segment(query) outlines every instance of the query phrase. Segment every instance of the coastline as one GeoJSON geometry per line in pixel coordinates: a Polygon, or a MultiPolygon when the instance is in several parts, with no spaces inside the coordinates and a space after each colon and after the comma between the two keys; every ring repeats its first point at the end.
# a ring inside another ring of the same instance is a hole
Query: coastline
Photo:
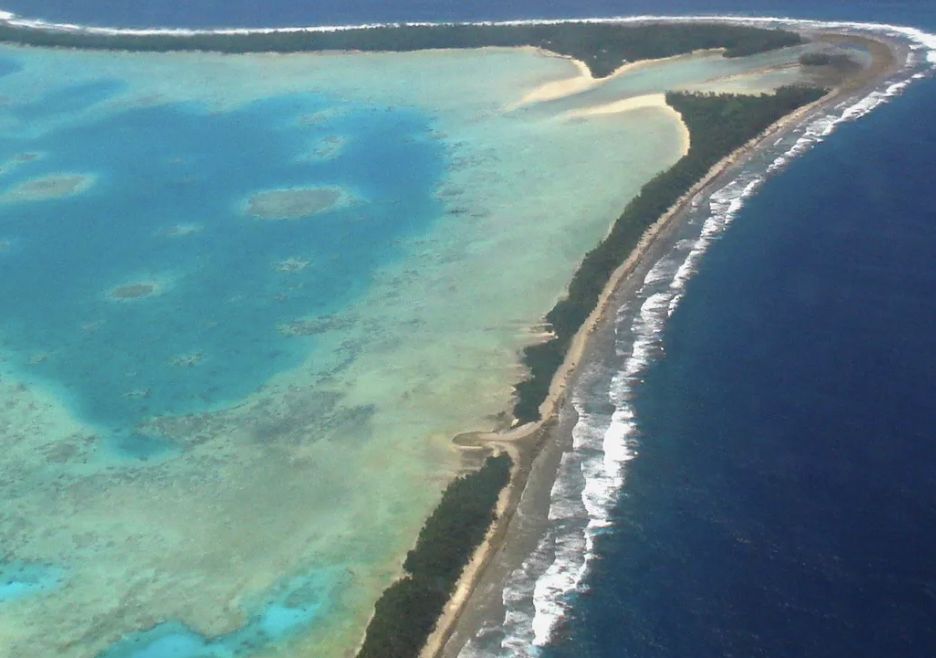
{"type": "Polygon", "coordinates": [[[508,112],[536,103],[545,102],[584,92],[606,83],[621,75],[645,68],[649,66],[672,62],[694,57],[702,54],[723,53],[725,48],[704,49],[655,59],[644,59],[623,64],[607,75],[596,78],[586,63],[574,57],[535,47],[528,47],[543,56],[567,60],[575,66],[579,73],[577,76],[547,83],[533,90],[507,108],[508,112]]]}
{"type": "MultiPolygon", "coordinates": [[[[871,66],[846,79],[821,98],[782,117],[762,133],[720,160],[643,233],[637,246],[617,268],[601,293],[598,303],[575,336],[540,408],[540,420],[503,431],[460,434],[453,442],[464,450],[480,449],[507,450],[516,461],[510,481],[498,502],[497,518],[465,570],[436,627],[420,654],[420,658],[454,658],[488,619],[502,618],[503,604],[499,597],[506,577],[518,566],[534,544],[532,535],[541,535],[544,524],[516,514],[522,507],[529,508],[530,516],[546,516],[549,506],[549,495],[563,447],[570,440],[575,413],[567,403],[567,393],[581,374],[580,369],[611,326],[617,309],[640,285],[642,276],[655,260],[649,257],[677,230],[691,208],[733,177],[733,173],[767,146],[816,115],[844,102],[858,102],[904,66],[911,51],[906,44],[882,37],[809,30],[802,33],[815,41],[839,42],[846,38],[863,42],[873,57],[871,66]]],[[[627,100],[620,111],[632,109],[627,100]]]]}
{"type": "MultiPolygon", "coordinates": [[[[522,541],[513,525],[521,501],[527,496],[536,498],[536,491],[547,492],[551,482],[547,454],[560,446],[564,433],[568,432],[568,412],[572,410],[566,399],[570,389],[580,375],[582,366],[594,350],[602,330],[613,318],[618,302],[639,284],[639,276],[651,256],[681,224],[682,213],[695,204],[736,165],[741,166],[766,140],[774,138],[788,128],[795,128],[808,118],[808,113],[838,102],[849,95],[844,86],[774,123],[765,133],[723,158],[697,183],[653,223],[602,291],[599,303],[578,332],[560,371],[549,383],[549,394],[541,409],[541,420],[534,424],[515,427],[512,431],[471,433],[457,436],[454,443],[462,448],[466,463],[474,465],[478,457],[492,450],[508,452],[514,461],[509,485],[500,492],[496,508],[499,521],[488,529],[481,548],[474,553],[460,580],[430,641],[424,648],[423,655],[437,655],[443,651],[456,626],[464,620],[466,609],[473,606],[473,598],[492,576],[491,563],[498,553],[510,549],[516,551],[522,541]],[[437,643],[436,654],[429,654],[432,642],[437,643]]],[[[597,108],[595,113],[625,111],[642,107],[641,102],[659,107],[660,98],[637,97],[597,108]]],[[[856,96],[881,78],[872,79],[868,79],[850,90],[856,96]]],[[[594,78],[584,62],[559,55],[570,60],[597,83],[606,78],[594,78]]]]}

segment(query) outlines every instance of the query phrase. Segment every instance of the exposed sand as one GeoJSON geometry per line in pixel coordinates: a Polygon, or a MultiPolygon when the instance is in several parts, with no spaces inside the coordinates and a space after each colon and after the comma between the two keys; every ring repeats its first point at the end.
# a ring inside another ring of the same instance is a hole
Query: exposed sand
{"type": "MultiPolygon", "coordinates": [[[[353,565],[353,586],[340,602],[357,616],[328,622],[297,646],[296,656],[342,656],[362,629],[373,599],[401,570],[384,555],[403,556],[438,491],[444,487],[459,459],[448,441],[456,432],[493,426],[487,419],[509,403],[510,383],[521,378],[515,347],[530,342],[529,328],[560,292],[585,248],[580,235],[600,236],[641,181],[680,156],[669,111],[644,108],[638,120],[615,114],[566,121],[502,115],[506,103],[547,78],[566,76],[572,65],[561,61],[525,63],[515,52],[463,52],[342,55],[237,57],[199,54],[200,66],[175,67],[194,58],[186,53],[146,59],[140,64],[147,87],[121,100],[131,106],[182,98],[194,88],[214,112],[235,108],[253,98],[300,89],[333,87],[364,102],[421,103],[440,115],[432,133],[457,155],[439,192],[459,240],[438,241],[420,236],[405,245],[411,259],[380,271],[381,287],[349,316],[303,319],[280,326],[280,331],[334,345],[325,364],[277,377],[240,407],[206,415],[162,419],[152,425],[187,447],[183,457],[121,481],[103,474],[92,485],[76,478],[75,495],[62,502],[56,490],[48,494],[59,508],[55,535],[30,532],[22,544],[51,561],[75,556],[72,547],[89,518],[101,523],[94,542],[108,568],[93,572],[84,556],[75,559],[80,577],[64,596],[50,597],[40,618],[55,620],[56,642],[68,637],[61,627],[83,634],[90,620],[111,634],[151,626],[163,618],[181,618],[195,630],[212,636],[241,626],[249,597],[307,566],[307,560],[353,565]],[[530,226],[550,249],[548,258],[537,260],[529,242],[530,226]],[[403,307],[386,292],[433,303],[403,307]],[[264,532],[243,532],[254,517],[265,519],[264,532]],[[536,278],[504,277],[506,263],[536,278]],[[310,374],[323,376],[317,390],[309,387],[310,374]],[[376,71],[373,81],[360,82],[361,71],[376,71]],[[179,564],[195,565],[179,579],[179,564]],[[93,600],[76,592],[104,593],[93,600]],[[470,281],[491,282],[473,289],[470,281]]],[[[509,451],[519,460],[512,483],[499,505],[509,515],[525,483],[524,465],[542,433],[518,433],[529,445],[508,434],[486,443],[509,451]]],[[[49,68],[74,67],[75,76],[142,58],[128,54],[69,53],[49,68]]],[[[0,621],[12,633],[37,626],[24,611],[19,619],[0,621]]],[[[37,486],[21,509],[50,509],[37,486]]],[[[458,609],[475,579],[468,573],[449,609],[458,609]]],[[[489,545],[499,545],[507,526],[501,523],[489,533],[489,545]]],[[[148,390],[134,387],[127,394],[144,399],[148,390]]],[[[149,276],[141,271],[129,284],[145,283],[149,276]]],[[[474,562],[480,570],[487,560],[482,550],[474,562]]]]}
{"type": "Polygon", "coordinates": [[[59,198],[84,192],[94,184],[95,177],[91,175],[75,174],[57,174],[29,180],[22,183],[8,190],[0,196],[0,200],[8,202],[36,201],[59,198]]]}
{"type": "MultiPolygon", "coordinates": [[[[296,656],[344,656],[360,637],[377,597],[397,576],[411,542],[462,461],[449,439],[462,430],[491,428],[489,417],[509,405],[512,383],[521,376],[515,353],[532,339],[529,329],[561,293],[579,259],[605,232],[618,211],[644,181],[682,156],[674,117],[651,110],[636,120],[624,115],[565,121],[552,115],[505,116],[503,106],[545,80],[569,74],[571,63],[512,50],[309,56],[139,55],[35,50],[23,58],[37,63],[17,83],[52,89],[89,75],[132,79],[136,84],[101,113],[154,102],[153,85],[165,100],[196,101],[209,112],[232,110],[274,94],[334,89],[336,97],[377,107],[414,107],[432,114],[426,135],[451,154],[436,193],[444,211],[437,230],[401,241],[406,257],[381,267],[362,301],[328,318],[296,317],[280,330],[321,346],[300,368],[278,375],[240,404],[197,415],[156,418],[138,428],[142,434],[160,434],[182,448],[178,457],[124,474],[124,468],[79,464],[64,498],[54,472],[47,486],[30,486],[21,499],[11,494],[7,517],[27,519],[27,527],[3,543],[32,560],[66,565],[75,575],[65,590],[24,602],[18,615],[0,621],[0,646],[13,646],[12,657],[65,653],[94,657],[116,637],[175,618],[211,637],[239,628],[260,596],[288,576],[326,568],[341,575],[323,597],[322,614],[289,650],[296,656]],[[79,649],[67,643],[89,635],[95,635],[79,649]],[[531,231],[544,239],[530,249],[531,231]],[[263,528],[246,532],[260,518],[263,528]]],[[[111,285],[165,280],[158,272],[142,271],[102,287],[103,298],[111,285]]],[[[145,402],[147,382],[129,382],[124,392],[145,402]]],[[[294,186],[286,181],[245,190],[245,194],[294,186]]],[[[244,205],[233,199],[229,207],[247,221],[244,205]]],[[[249,219],[259,231],[281,227],[249,219]]],[[[300,152],[308,138],[294,125],[300,152]]],[[[288,251],[270,258],[273,263],[300,254],[288,251]]],[[[0,478],[12,486],[24,479],[16,475],[0,478]]],[[[23,126],[41,135],[47,124],[23,126]]],[[[210,353],[202,367],[212,368],[210,353]]]]}
{"type": "MultiPolygon", "coordinates": [[[[665,234],[683,218],[691,201],[721,183],[727,170],[750,158],[760,148],[776,141],[777,137],[821,108],[838,102],[850,94],[860,96],[872,85],[897,69],[903,61],[894,44],[864,37],[855,37],[875,56],[872,65],[853,76],[822,98],[784,117],[763,133],[721,160],[644,233],[638,245],[612,275],[604,289],[595,308],[574,338],[563,363],[552,380],[548,395],[540,407],[541,420],[505,431],[468,433],[455,438],[455,444],[467,451],[489,448],[494,451],[508,450],[516,462],[511,481],[498,501],[496,521],[464,571],[455,591],[421,653],[419,658],[438,658],[456,656],[473,629],[459,632],[459,647],[447,647],[475,590],[483,581],[485,591],[502,586],[503,572],[486,581],[485,572],[495,556],[514,540],[511,536],[512,522],[536,456],[558,423],[567,390],[596,330],[618,307],[611,303],[659,237],[665,234]]],[[[583,115],[608,114],[655,106],[659,99],[638,97],[586,110],[583,115]]],[[[837,43],[850,40],[852,35],[820,35],[823,39],[837,43]]],[[[546,91],[555,92],[560,87],[552,87],[546,91]]],[[[576,85],[568,85],[567,90],[577,89],[576,85]]]]}
{"type": "Polygon", "coordinates": [[[666,102],[665,98],[665,94],[649,94],[620,100],[604,105],[590,107],[585,109],[568,112],[565,116],[569,118],[601,115],[616,114],[643,108],[653,108],[674,111],[666,102]]]}
{"type": "Polygon", "coordinates": [[[589,117],[618,114],[643,109],[651,109],[663,111],[672,114],[678,121],[681,129],[682,147],[684,151],[688,152],[690,144],[690,134],[679,112],[666,103],[665,94],[650,94],[624,99],[607,104],[568,112],[564,116],[568,118],[589,117]]]}
{"type": "Polygon", "coordinates": [[[633,71],[667,62],[673,62],[692,58],[702,54],[720,53],[722,49],[712,49],[710,50],[700,50],[685,54],[664,58],[637,61],[624,64],[608,76],[601,78],[595,78],[588,67],[584,62],[568,57],[556,55],[547,51],[539,51],[546,55],[566,59],[574,64],[578,71],[578,75],[568,78],[549,82],[529,92],[518,101],[507,108],[509,110],[517,109],[531,104],[555,100],[589,90],[597,86],[605,84],[610,80],[633,71]]]}

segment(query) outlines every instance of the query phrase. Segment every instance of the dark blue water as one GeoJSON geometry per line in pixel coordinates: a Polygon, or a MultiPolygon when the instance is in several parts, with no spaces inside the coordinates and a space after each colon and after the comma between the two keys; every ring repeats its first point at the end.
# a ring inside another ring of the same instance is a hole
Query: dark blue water
{"type": "MultiPolygon", "coordinates": [[[[712,251],[667,330],[665,357],[653,367],[637,402],[643,431],[638,458],[631,462],[614,529],[598,541],[602,558],[591,575],[589,592],[578,599],[563,642],[546,652],[553,656],[704,657],[936,656],[936,447],[932,393],[936,388],[936,203],[933,155],[936,151],[936,83],[930,79],[860,122],[842,126],[831,138],[764,186],[712,251]]],[[[390,2],[373,0],[339,3],[212,1],[173,3],[164,1],[3,0],[2,8],[51,20],[130,26],[241,26],[378,22],[392,20],[466,20],[648,13],[740,13],[893,22],[936,30],[936,11],[930,2],[672,2],[663,7],[651,2],[390,2]]]]}
{"type": "Polygon", "coordinates": [[[709,657],[936,656],[936,413],[931,396],[936,387],[936,196],[932,154],[936,151],[936,123],[928,120],[936,99],[936,81],[927,80],[898,100],[856,123],[843,125],[835,135],[767,184],[743,210],[722,241],[711,249],[665,334],[666,355],[652,367],[636,402],[642,429],[638,458],[631,462],[613,531],[598,540],[599,561],[561,641],[547,656],[709,657]]]}
{"type": "Polygon", "coordinates": [[[906,0],[891,2],[876,0],[830,0],[822,3],[784,0],[715,0],[711,2],[696,0],[672,0],[663,4],[650,0],[515,0],[504,2],[489,0],[349,0],[342,2],[291,0],[93,0],[0,0],[0,8],[22,16],[60,22],[123,27],[277,27],[281,26],[358,24],[398,21],[459,21],[608,16],[650,14],[698,14],[791,15],[802,18],[838,18],[846,20],[869,20],[892,21],[898,15],[903,22],[918,23],[927,17],[929,3],[925,0],[906,0]]]}

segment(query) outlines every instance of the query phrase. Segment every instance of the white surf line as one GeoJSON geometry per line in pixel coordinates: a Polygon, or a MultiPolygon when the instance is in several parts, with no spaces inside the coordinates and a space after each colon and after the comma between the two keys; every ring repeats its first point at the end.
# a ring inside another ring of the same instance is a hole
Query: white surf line
{"type": "MultiPolygon", "coordinates": [[[[839,124],[860,118],[901,93],[912,81],[929,75],[919,71],[921,62],[907,61],[902,68],[902,78],[895,82],[885,81],[860,99],[849,99],[828,109],[793,130],[789,138],[779,138],[772,146],[780,149],[765,168],[743,173],[709,195],[707,216],[695,241],[658,261],[648,274],[633,303],[640,308],[628,325],[617,329],[630,339],[616,347],[627,357],[610,384],[609,400],[615,408],[608,425],[603,419],[591,417],[574,391],[571,399],[580,417],[573,430],[573,450],[564,454],[557,479],[552,486],[549,517],[553,524],[533,553],[509,579],[502,595],[507,635],[500,645],[507,655],[517,657],[536,656],[536,648],[548,645],[569,609],[568,596],[586,587],[585,579],[595,558],[594,541],[610,523],[609,515],[624,485],[627,462],[635,457],[634,443],[640,431],[632,401],[634,388],[661,348],[664,325],[685,296],[685,288],[711,244],[721,236],[746,203],[772,174],[826,138],[839,124]],[[577,499],[568,483],[572,469],[581,471],[585,484],[577,499]],[[581,514],[588,525],[583,529],[563,527],[563,519],[581,514]]],[[[924,42],[932,36],[915,30],[877,24],[870,31],[866,24],[848,23],[847,29],[914,39],[926,50],[926,60],[932,68],[935,41],[924,42]]],[[[829,24],[811,22],[809,27],[825,27],[829,24]]]]}
{"type": "MultiPolygon", "coordinates": [[[[709,213],[700,234],[680,263],[667,262],[666,267],[676,266],[673,273],[652,269],[636,297],[643,303],[628,328],[633,336],[623,369],[614,377],[608,396],[615,408],[608,426],[591,433],[587,422],[573,428],[574,450],[562,459],[580,470],[586,484],[578,500],[569,500],[565,477],[556,478],[551,493],[550,518],[555,521],[570,512],[577,515],[584,506],[586,529],[549,536],[552,546],[540,546],[527,561],[542,561],[545,553],[553,553],[551,564],[532,584],[532,619],[516,613],[509,583],[502,594],[511,631],[501,644],[512,655],[526,656],[550,642],[558,624],[567,612],[565,597],[580,589],[594,559],[594,539],[610,522],[609,513],[623,485],[627,462],[634,457],[633,441],[639,430],[631,400],[634,385],[657,354],[665,322],[683,299],[685,287],[711,243],[723,233],[749,197],[753,195],[768,176],[822,140],[841,123],[859,118],[902,92],[910,82],[927,74],[918,72],[858,100],[836,106],[793,133],[799,137],[763,171],[736,178],[708,196],[709,213]],[[669,284],[659,291],[657,286],[671,276],[669,284]],[[586,447],[592,454],[581,454],[586,447]],[[571,502],[573,509],[563,509],[571,502]]],[[[7,12],[0,12],[0,22],[19,27],[104,35],[164,35],[187,36],[215,34],[230,35],[331,32],[371,28],[458,25],[500,26],[559,25],[571,23],[599,23],[628,24],[678,22],[718,23],[809,30],[835,30],[882,35],[906,40],[911,51],[921,55],[931,69],[936,69],[936,36],[916,28],[889,24],[728,15],[716,16],[639,16],[602,18],[453,23],[388,23],[347,26],[318,26],[279,28],[195,30],[173,29],[128,29],[89,27],[23,19],[7,12]]],[[[903,69],[917,68],[921,62],[908,62],[903,69]]],[[[527,590],[517,600],[531,596],[527,590]]],[[[588,414],[579,409],[582,419],[588,414]]]]}
{"type": "Polygon", "coordinates": [[[838,29],[876,32],[906,38],[914,42],[913,49],[926,49],[926,60],[936,68],[936,35],[913,27],[871,22],[826,21],[780,17],[756,17],[730,14],[709,16],[701,15],[674,16],[670,15],[647,15],[587,18],[531,19],[504,21],[443,22],[397,22],[348,25],[282,27],[274,28],[227,28],[205,29],[161,28],[121,28],[86,26],[24,18],[10,12],[0,11],[0,22],[12,26],[50,31],[75,32],[90,34],[136,36],[156,35],[173,36],[276,34],[330,32],[393,27],[429,27],[451,25],[503,26],[558,25],[574,23],[597,24],[626,24],[680,22],[724,23],[757,26],[783,27],[805,29],[838,29]]]}

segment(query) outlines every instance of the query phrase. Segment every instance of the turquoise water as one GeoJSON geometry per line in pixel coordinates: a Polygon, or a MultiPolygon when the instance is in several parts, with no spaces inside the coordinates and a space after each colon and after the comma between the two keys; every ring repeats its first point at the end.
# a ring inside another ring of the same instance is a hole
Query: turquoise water
{"type": "Polygon", "coordinates": [[[226,658],[237,655],[248,655],[256,650],[269,647],[271,643],[280,642],[305,629],[334,603],[333,596],[348,581],[339,570],[317,572],[287,580],[255,605],[255,610],[246,623],[236,631],[209,639],[195,632],[181,622],[168,622],[130,636],[119,642],[103,653],[99,658],[226,658]]]}
{"type": "Polygon", "coordinates": [[[371,272],[396,257],[395,241],[425,229],[440,213],[433,192],[443,169],[444,153],[439,143],[424,139],[430,120],[416,111],[351,105],[315,93],[283,95],[219,114],[197,104],[172,104],[94,112],[96,106],[120,93],[124,82],[102,80],[54,90],[35,100],[0,108],[0,123],[22,118],[51,127],[39,136],[4,135],[0,147],[0,163],[26,152],[42,156],[17,165],[0,178],[4,187],[63,172],[94,175],[97,182],[85,193],[38,201],[7,202],[0,210],[0,240],[9,244],[1,253],[0,330],[9,364],[21,379],[51,386],[66,399],[77,417],[108,430],[112,446],[128,457],[145,457],[166,447],[158,440],[134,434],[133,427],[145,417],[202,411],[244,397],[278,372],[300,364],[315,347],[315,337],[283,336],[278,325],[327,316],[351,302],[366,289],[371,272]],[[312,185],[341,186],[353,196],[353,203],[297,220],[261,221],[242,212],[247,196],[258,191],[312,185]],[[158,283],[161,294],[125,301],[109,299],[109,290],[142,281],[158,283]],[[307,157],[317,144],[341,145],[322,157],[307,157]],[[276,268],[291,259],[299,266],[276,268]]]}
{"type": "Polygon", "coordinates": [[[125,55],[3,48],[8,73],[0,79],[0,393],[0,537],[5,572],[42,567],[55,577],[13,576],[0,611],[0,654],[17,658],[58,654],[84,658],[188,658],[290,651],[293,655],[340,656],[359,641],[378,594],[397,576],[402,557],[461,461],[449,438],[466,429],[488,429],[509,401],[518,350],[535,338],[531,329],[562,292],[575,266],[644,181],[685,153],[681,125],[671,112],[649,110],[618,116],[569,120],[549,114],[505,110],[542,84],[574,75],[573,64],[527,51],[271,57],[125,55]],[[277,209],[285,191],[305,191],[277,209]]]}
{"type": "Polygon", "coordinates": [[[35,595],[52,590],[59,586],[64,576],[63,570],[54,566],[18,561],[0,561],[0,604],[18,599],[23,597],[35,595]]]}

